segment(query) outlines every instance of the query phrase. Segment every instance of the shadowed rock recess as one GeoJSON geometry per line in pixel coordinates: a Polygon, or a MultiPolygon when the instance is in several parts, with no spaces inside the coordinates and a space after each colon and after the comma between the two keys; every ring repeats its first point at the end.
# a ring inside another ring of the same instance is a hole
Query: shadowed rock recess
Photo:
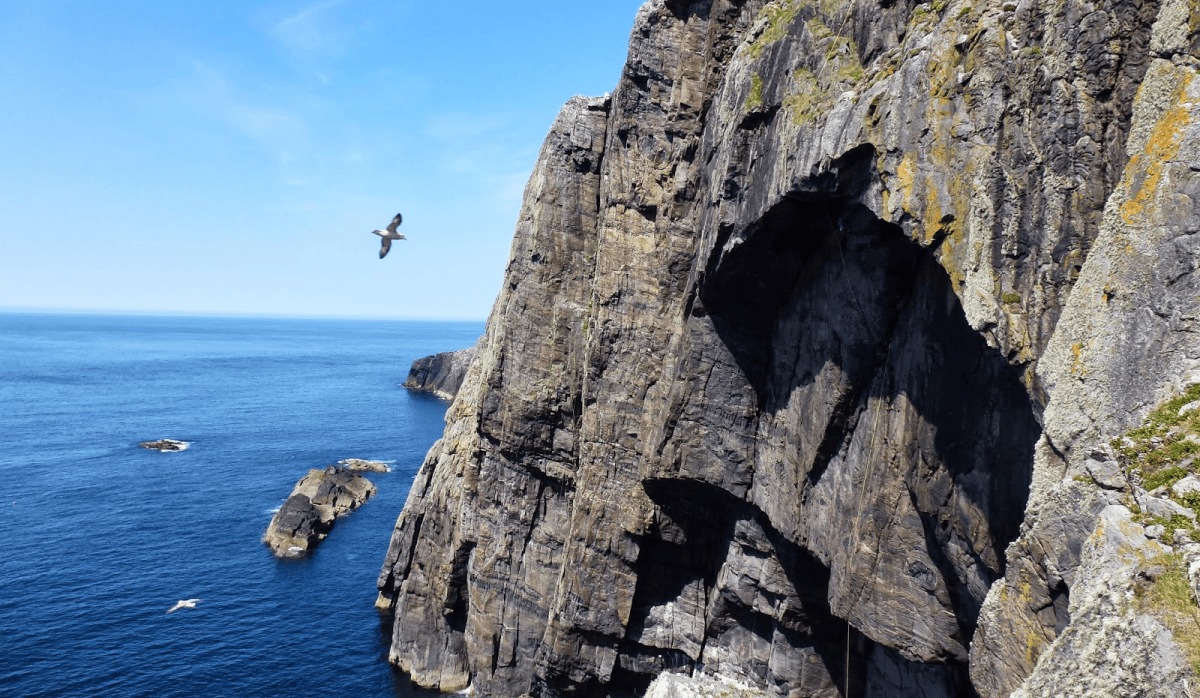
{"type": "Polygon", "coordinates": [[[1200,687],[1175,636],[1133,599],[1144,562],[1171,551],[1145,536],[1127,505],[1143,495],[1137,477],[1093,479],[1086,464],[1112,463],[1109,441],[1139,424],[1155,405],[1199,380],[1200,239],[1200,10],[1184,0],[1032,3],[706,0],[691,3],[651,0],[637,14],[624,73],[611,96],[570,100],[552,127],[526,190],[503,286],[438,444],[429,451],[398,521],[379,580],[379,608],[394,617],[390,659],[421,685],[488,696],[639,696],[662,672],[712,676],[776,696],[972,697],[1102,695],[1175,696],[1200,687]]]}

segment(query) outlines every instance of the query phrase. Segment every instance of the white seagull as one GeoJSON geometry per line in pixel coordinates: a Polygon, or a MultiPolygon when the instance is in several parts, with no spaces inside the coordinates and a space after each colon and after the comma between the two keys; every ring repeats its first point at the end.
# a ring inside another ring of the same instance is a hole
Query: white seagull
{"type": "Polygon", "coordinates": [[[382,238],[382,245],[379,254],[380,259],[384,258],[388,253],[390,249],[392,240],[402,240],[406,239],[404,235],[397,232],[397,227],[402,223],[402,216],[398,212],[386,229],[386,230],[373,229],[372,233],[378,235],[382,238]]]}
{"type": "Polygon", "coordinates": [[[171,613],[182,608],[194,608],[197,602],[201,601],[201,599],[190,599],[186,600],[180,600],[171,608],[166,613],[171,613]]]}

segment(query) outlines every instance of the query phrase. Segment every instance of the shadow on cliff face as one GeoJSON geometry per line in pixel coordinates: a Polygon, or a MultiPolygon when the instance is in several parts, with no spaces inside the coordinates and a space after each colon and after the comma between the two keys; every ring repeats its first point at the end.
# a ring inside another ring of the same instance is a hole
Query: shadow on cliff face
{"type": "Polygon", "coordinates": [[[1020,529],[1032,476],[1033,447],[1041,431],[1021,379],[1022,368],[1011,365],[968,324],[947,272],[933,259],[932,250],[915,245],[899,227],[878,220],[866,208],[829,198],[785,198],[745,233],[745,241],[719,259],[700,294],[717,332],[738,363],[765,414],[778,415],[824,371],[835,365],[842,387],[807,479],[816,483],[871,399],[893,403],[902,395],[930,428],[917,436],[917,447],[936,455],[940,465],[957,481],[974,472],[986,481],[965,489],[985,514],[993,534],[997,561],[1020,529]]]}
{"type": "MultiPolygon", "coordinates": [[[[971,695],[963,661],[988,587],[1003,573],[1004,549],[1019,533],[1032,477],[1033,447],[1041,431],[1021,379],[1021,368],[1012,366],[968,324],[950,278],[933,257],[940,240],[925,249],[854,201],[871,162],[865,157],[828,190],[836,194],[807,193],[786,197],[731,241],[722,240],[705,271],[691,313],[708,319],[753,393],[760,417],[754,438],[759,445],[774,443],[778,451],[802,452],[799,517],[866,515],[878,542],[887,537],[892,520],[871,524],[885,496],[844,486],[856,477],[854,459],[886,463],[889,494],[907,494],[924,530],[905,533],[923,547],[936,570],[911,562],[900,585],[946,589],[945,605],[959,627],[934,644],[948,695],[971,695]],[[808,498],[819,489],[832,463],[840,464],[841,491],[833,497],[840,509],[814,509],[808,498]],[[850,448],[857,430],[871,431],[871,439],[860,438],[857,452],[850,448]]],[[[763,517],[756,519],[789,535],[769,534],[774,550],[797,548],[788,555],[801,571],[794,592],[833,624],[862,598],[887,598],[889,582],[871,581],[879,571],[845,553],[845,536],[813,534],[811,521],[792,528],[763,517]],[[840,588],[830,589],[830,572],[816,560],[841,566],[840,588]],[[815,604],[810,599],[827,595],[833,603],[815,604]]],[[[862,647],[879,666],[903,665],[905,661],[886,643],[862,647]]],[[[836,675],[845,663],[807,640],[830,672],[836,675]]],[[[844,645],[847,631],[825,628],[820,633],[840,633],[844,645]]],[[[904,604],[902,588],[891,601],[904,604]]],[[[925,671],[918,662],[903,671],[925,671]]]]}

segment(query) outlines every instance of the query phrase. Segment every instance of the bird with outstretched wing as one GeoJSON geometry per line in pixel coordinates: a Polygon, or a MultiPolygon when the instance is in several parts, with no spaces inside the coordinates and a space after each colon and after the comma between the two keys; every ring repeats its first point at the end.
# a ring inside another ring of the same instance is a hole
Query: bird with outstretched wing
{"type": "Polygon", "coordinates": [[[392,240],[402,240],[406,239],[404,235],[397,232],[397,228],[402,222],[402,217],[398,212],[385,230],[376,229],[370,232],[379,236],[383,239],[379,255],[380,259],[384,258],[390,250],[392,240]]]}

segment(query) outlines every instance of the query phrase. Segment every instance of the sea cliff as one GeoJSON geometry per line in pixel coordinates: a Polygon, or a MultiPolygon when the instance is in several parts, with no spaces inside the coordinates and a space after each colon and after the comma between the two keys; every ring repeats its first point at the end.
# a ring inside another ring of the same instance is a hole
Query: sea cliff
{"type": "Polygon", "coordinates": [[[504,283],[440,441],[430,450],[400,515],[379,580],[379,607],[395,616],[390,658],[422,685],[498,697],[638,694],[664,671],[709,674],[779,696],[1180,696],[1197,686],[1187,639],[1151,603],[1154,581],[1200,555],[1200,547],[1150,531],[1142,508],[1177,504],[1144,491],[1135,448],[1122,440],[1160,405],[1200,380],[1200,198],[1200,7],[1182,0],[983,3],[776,0],[650,1],[638,12],[622,77],[611,96],[570,100],[550,130],[525,193],[504,283]]]}

